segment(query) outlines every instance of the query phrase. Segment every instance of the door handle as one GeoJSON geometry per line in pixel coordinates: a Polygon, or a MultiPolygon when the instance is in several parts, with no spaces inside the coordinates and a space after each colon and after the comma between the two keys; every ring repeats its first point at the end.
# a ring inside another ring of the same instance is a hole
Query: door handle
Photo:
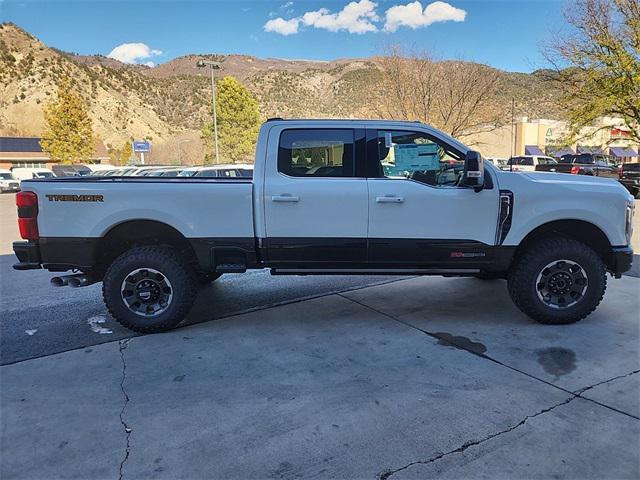
{"type": "Polygon", "coordinates": [[[283,194],[279,195],[275,195],[270,198],[274,202],[290,202],[292,203],[299,202],[299,197],[288,194],[283,194]]]}
{"type": "Polygon", "coordinates": [[[376,202],[379,203],[402,203],[404,202],[404,198],[400,196],[394,195],[387,195],[383,196],[380,196],[376,197],[376,202]]]}

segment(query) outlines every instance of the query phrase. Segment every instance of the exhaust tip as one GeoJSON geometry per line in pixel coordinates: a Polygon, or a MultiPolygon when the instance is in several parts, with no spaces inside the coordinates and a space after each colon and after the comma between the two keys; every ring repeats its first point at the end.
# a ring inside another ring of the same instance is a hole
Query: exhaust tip
{"type": "Polygon", "coordinates": [[[71,278],[70,278],[68,282],[68,285],[73,288],[77,288],[81,286],[81,282],[79,278],[75,277],[71,278]]]}
{"type": "Polygon", "coordinates": [[[62,287],[66,285],[67,285],[67,280],[61,277],[52,277],[50,281],[51,285],[58,287],[62,287]]]}

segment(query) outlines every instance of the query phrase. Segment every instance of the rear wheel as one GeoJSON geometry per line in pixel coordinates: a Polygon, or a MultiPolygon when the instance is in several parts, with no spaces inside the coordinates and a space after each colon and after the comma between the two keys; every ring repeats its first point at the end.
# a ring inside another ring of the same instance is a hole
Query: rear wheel
{"type": "Polygon", "coordinates": [[[178,325],[190,311],[197,293],[196,277],[189,265],[172,248],[158,247],[136,247],[122,254],[108,268],[103,281],[103,296],[109,312],[122,325],[137,332],[148,333],[166,331],[178,325]]]}
{"type": "Polygon", "coordinates": [[[511,298],[519,309],[538,322],[548,324],[567,324],[579,321],[594,311],[602,299],[606,288],[606,270],[603,261],[592,249],[580,242],[569,239],[560,238],[542,241],[520,256],[512,268],[508,280],[508,287],[511,298]]]}

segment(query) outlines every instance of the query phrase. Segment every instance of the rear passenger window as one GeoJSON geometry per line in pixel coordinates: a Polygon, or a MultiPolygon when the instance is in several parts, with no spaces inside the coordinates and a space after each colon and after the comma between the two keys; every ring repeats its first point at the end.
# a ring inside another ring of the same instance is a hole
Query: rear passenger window
{"type": "Polygon", "coordinates": [[[281,135],[278,153],[278,171],[286,175],[297,177],[354,177],[354,131],[350,129],[292,129],[283,131],[281,135]]]}

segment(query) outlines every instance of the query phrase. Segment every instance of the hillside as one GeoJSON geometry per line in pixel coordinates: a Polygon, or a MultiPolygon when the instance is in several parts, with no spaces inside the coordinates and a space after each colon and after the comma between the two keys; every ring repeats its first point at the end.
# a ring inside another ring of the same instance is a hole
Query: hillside
{"type": "MultiPolygon", "coordinates": [[[[210,102],[210,84],[208,73],[194,67],[197,60],[205,58],[223,62],[224,69],[221,74],[234,76],[244,83],[258,98],[264,117],[376,117],[377,109],[368,93],[381,77],[380,66],[375,59],[344,59],[327,62],[257,58],[244,55],[186,55],[154,67],[127,64],[99,55],[86,56],[63,52],[47,46],[14,24],[0,24],[0,135],[39,135],[43,127],[42,107],[56,91],[56,84],[63,77],[72,78],[76,88],[89,102],[95,131],[107,146],[119,146],[130,138],[150,138],[156,146],[164,147],[168,155],[200,155],[199,129],[208,119],[208,106],[210,102]],[[181,144],[189,144],[189,152],[175,153],[181,144]]],[[[541,75],[499,72],[499,87],[494,94],[495,109],[505,118],[510,118],[512,97],[516,100],[516,114],[533,117],[560,118],[557,108],[557,93],[547,85],[541,75]]]]}

